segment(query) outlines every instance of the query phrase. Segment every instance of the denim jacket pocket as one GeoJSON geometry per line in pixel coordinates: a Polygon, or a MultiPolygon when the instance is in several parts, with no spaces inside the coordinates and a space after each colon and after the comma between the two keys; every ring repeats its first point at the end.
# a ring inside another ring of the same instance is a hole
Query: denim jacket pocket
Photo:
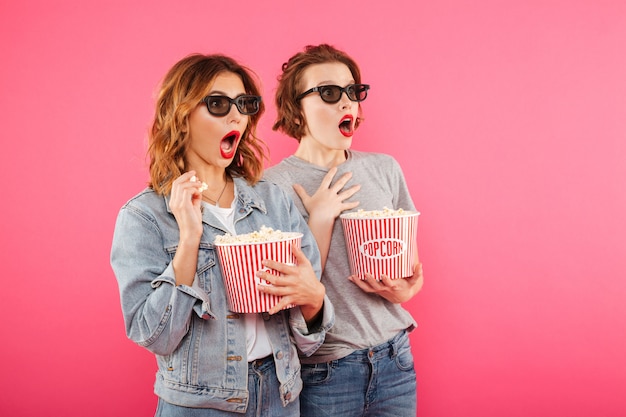
{"type": "MultiPolygon", "coordinates": [[[[199,282],[197,284],[199,288],[208,294],[211,292],[212,285],[211,274],[211,268],[217,266],[215,250],[213,245],[205,242],[201,242],[199,247],[196,271],[196,275],[199,282]]],[[[165,248],[165,250],[169,255],[171,263],[178,248],[179,247],[175,246],[165,248]]]]}
{"type": "Polygon", "coordinates": [[[211,273],[212,268],[217,267],[216,260],[216,253],[213,245],[205,242],[201,242],[198,254],[197,272],[197,277],[199,280],[200,287],[208,294],[212,292],[212,278],[214,274],[211,273]]]}

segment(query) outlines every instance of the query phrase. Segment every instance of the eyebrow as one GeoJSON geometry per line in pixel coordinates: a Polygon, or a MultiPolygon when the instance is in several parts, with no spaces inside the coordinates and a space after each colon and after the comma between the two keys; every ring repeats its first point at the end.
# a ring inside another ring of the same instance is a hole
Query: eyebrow
{"type": "MultiPolygon", "coordinates": [[[[207,93],[208,96],[219,96],[217,95],[225,96],[230,98],[230,97],[226,92],[219,90],[212,90],[207,93]]],[[[243,93],[238,93],[240,94],[235,95],[235,98],[246,94],[248,93],[244,91],[243,93]]]]}
{"type": "MultiPolygon", "coordinates": [[[[333,85],[339,85],[334,82],[335,81],[325,80],[326,81],[322,81],[315,86],[333,85]]],[[[352,78],[346,85],[354,84],[355,82],[352,78]]]]}

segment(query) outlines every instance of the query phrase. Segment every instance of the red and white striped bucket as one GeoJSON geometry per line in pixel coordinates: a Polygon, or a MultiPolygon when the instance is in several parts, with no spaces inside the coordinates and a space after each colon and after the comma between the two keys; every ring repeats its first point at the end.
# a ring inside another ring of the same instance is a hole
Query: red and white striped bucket
{"type": "Polygon", "coordinates": [[[405,278],[413,275],[413,264],[417,249],[416,237],[419,212],[404,212],[403,214],[385,217],[358,217],[353,212],[340,215],[348,252],[351,272],[354,275],[358,275],[360,279],[365,279],[365,273],[369,273],[377,279],[383,274],[393,279],[405,278]]]}
{"type": "MultiPolygon", "coordinates": [[[[242,313],[258,313],[267,312],[279,302],[282,297],[258,292],[256,286],[261,283],[255,275],[258,270],[265,269],[261,263],[263,260],[270,259],[281,263],[292,264],[297,264],[295,257],[292,253],[292,246],[295,241],[299,248],[303,234],[295,232],[283,232],[288,238],[278,241],[257,242],[251,243],[215,243],[226,289],[229,304],[231,311],[242,313]]],[[[279,275],[278,271],[267,269],[270,274],[279,275]]]]}

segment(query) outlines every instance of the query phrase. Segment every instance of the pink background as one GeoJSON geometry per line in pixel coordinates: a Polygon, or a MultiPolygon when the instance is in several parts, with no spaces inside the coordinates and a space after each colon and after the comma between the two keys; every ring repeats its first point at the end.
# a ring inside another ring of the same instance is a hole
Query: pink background
{"type": "Polygon", "coordinates": [[[119,304],[117,285],[109,265],[110,242],[117,210],[146,183],[145,143],[158,81],[174,62],[190,52],[224,52],[255,68],[262,79],[269,108],[260,130],[276,162],[294,150],[295,142],[271,131],[275,79],[284,60],[308,43],[329,42],[350,52],[361,64],[365,81],[373,85],[364,107],[366,120],[354,141],[354,148],[393,154],[403,167],[421,217],[418,242],[426,276],[425,290],[407,305],[421,326],[411,335],[419,381],[419,416],[622,416],[626,411],[626,243],[626,3],[620,0],[454,1],[238,1],[18,1],[0,0],[0,92],[2,196],[0,223],[2,264],[0,416],[152,416],[157,402],[152,392],[155,364],[152,355],[126,339],[119,304]]]}

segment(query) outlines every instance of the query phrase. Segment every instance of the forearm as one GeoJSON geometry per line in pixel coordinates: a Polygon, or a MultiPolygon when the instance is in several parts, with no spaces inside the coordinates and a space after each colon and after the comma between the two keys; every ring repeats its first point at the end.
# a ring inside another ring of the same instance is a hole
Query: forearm
{"type": "Polygon", "coordinates": [[[324,270],[330,247],[334,223],[334,219],[323,219],[312,216],[309,219],[308,225],[314,237],[320,252],[321,266],[322,270],[324,270]]]}
{"type": "Polygon", "coordinates": [[[199,241],[191,240],[185,241],[181,240],[178,247],[175,255],[173,259],[172,264],[174,270],[176,285],[183,285],[192,286],[196,274],[197,264],[199,245],[199,241]]]}

